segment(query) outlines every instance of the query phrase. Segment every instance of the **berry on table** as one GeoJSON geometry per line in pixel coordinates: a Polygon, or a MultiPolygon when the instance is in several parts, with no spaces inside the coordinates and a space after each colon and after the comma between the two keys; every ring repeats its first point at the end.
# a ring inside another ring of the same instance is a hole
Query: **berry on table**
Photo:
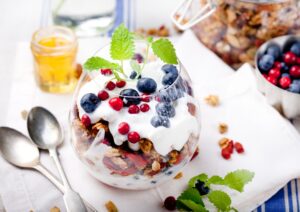
{"type": "Polygon", "coordinates": [[[119,97],[115,97],[109,100],[109,104],[114,110],[119,111],[121,110],[123,106],[123,102],[122,99],[118,98],[119,97]]]}
{"type": "Polygon", "coordinates": [[[116,84],[114,82],[110,81],[108,81],[106,85],[106,88],[109,90],[114,90],[116,86],[116,84]]]}
{"type": "Polygon", "coordinates": [[[156,105],[156,110],[157,114],[161,116],[165,116],[171,118],[169,117],[174,117],[175,115],[175,108],[169,103],[165,103],[161,102],[156,105]]]}
{"type": "Polygon", "coordinates": [[[95,111],[95,110],[100,102],[101,102],[100,100],[95,94],[91,93],[88,93],[86,94],[81,98],[80,103],[81,106],[85,112],[90,113],[94,111],[95,111]]]}
{"type": "Polygon", "coordinates": [[[286,64],[291,65],[295,63],[297,58],[295,54],[292,52],[288,52],[284,54],[283,59],[286,64]]]}
{"type": "Polygon", "coordinates": [[[241,143],[237,142],[235,142],[234,145],[235,150],[239,153],[243,153],[244,151],[243,145],[241,143]]]}
{"type": "Polygon", "coordinates": [[[121,122],[118,127],[118,131],[120,134],[125,135],[129,132],[130,128],[129,124],[125,122],[121,122]]]}
{"type": "Polygon", "coordinates": [[[112,74],[112,70],[110,69],[101,69],[100,71],[102,75],[106,75],[107,76],[112,74]]]}
{"type": "Polygon", "coordinates": [[[91,125],[91,121],[88,115],[84,114],[83,116],[82,114],[81,120],[82,124],[87,128],[88,127],[91,125]]]}
{"type": "Polygon", "coordinates": [[[150,107],[148,104],[145,103],[140,105],[140,109],[142,112],[146,112],[149,111],[150,107]]]}
{"type": "Polygon", "coordinates": [[[280,77],[281,73],[279,68],[272,68],[269,72],[269,76],[278,79],[276,78],[280,77]]]}
{"type": "Polygon", "coordinates": [[[266,79],[271,83],[275,85],[277,85],[277,78],[271,76],[267,76],[267,78],[266,79]]]}
{"type": "Polygon", "coordinates": [[[279,45],[275,44],[272,44],[268,46],[266,52],[267,55],[269,55],[273,56],[274,59],[278,59],[280,57],[281,53],[281,47],[280,49],[279,45]]]}
{"type": "Polygon", "coordinates": [[[140,99],[139,93],[136,90],[132,89],[125,89],[120,92],[120,98],[123,100],[124,106],[128,107],[133,104],[137,105],[138,104],[139,104],[141,100],[140,99]]]}
{"type": "Polygon", "coordinates": [[[128,112],[131,114],[135,114],[139,113],[140,110],[138,106],[136,105],[130,105],[128,108],[128,112]]]}
{"type": "Polygon", "coordinates": [[[128,135],[128,141],[132,143],[136,143],[140,140],[140,136],[137,132],[133,131],[131,132],[129,132],[128,135]]]}
{"type": "Polygon", "coordinates": [[[171,196],[167,197],[164,201],[164,206],[167,210],[172,211],[176,209],[176,201],[175,197],[171,196]]]}
{"type": "Polygon", "coordinates": [[[142,78],[138,80],[137,85],[137,89],[141,92],[148,94],[154,93],[156,91],[157,85],[157,84],[154,79],[150,78],[142,78]]]}
{"type": "Polygon", "coordinates": [[[282,77],[279,81],[280,86],[284,89],[290,88],[289,87],[291,83],[291,79],[288,77],[282,77]]]}
{"type": "Polygon", "coordinates": [[[197,180],[195,184],[195,188],[197,189],[201,196],[202,195],[206,195],[208,194],[210,190],[209,187],[205,186],[205,183],[199,180],[197,180]]]}
{"type": "Polygon", "coordinates": [[[299,78],[300,76],[300,66],[295,65],[291,67],[289,72],[292,77],[299,78]]]}
{"type": "Polygon", "coordinates": [[[231,155],[231,152],[229,148],[223,148],[221,152],[222,157],[227,160],[230,159],[231,155]]]}
{"type": "Polygon", "coordinates": [[[259,69],[263,72],[267,72],[268,71],[273,67],[274,63],[274,57],[270,55],[264,55],[259,59],[258,64],[259,69]]]}
{"type": "Polygon", "coordinates": [[[109,97],[108,91],[107,93],[105,90],[101,90],[100,92],[99,90],[98,97],[99,99],[103,101],[108,99],[109,97]]]}
{"type": "Polygon", "coordinates": [[[119,88],[121,88],[125,86],[126,85],[126,81],[122,80],[120,80],[116,82],[116,86],[119,88]]]}
{"type": "Polygon", "coordinates": [[[137,72],[136,71],[132,71],[129,77],[131,79],[135,79],[137,75],[137,72]]]}
{"type": "Polygon", "coordinates": [[[170,127],[170,122],[168,118],[167,117],[159,116],[155,116],[153,117],[152,117],[151,121],[151,125],[156,128],[157,127],[162,126],[168,128],[170,127]]]}

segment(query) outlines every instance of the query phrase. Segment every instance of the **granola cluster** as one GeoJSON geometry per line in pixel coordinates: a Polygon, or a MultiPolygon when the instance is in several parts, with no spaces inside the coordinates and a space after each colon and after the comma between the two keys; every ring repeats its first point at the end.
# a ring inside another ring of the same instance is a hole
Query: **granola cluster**
{"type": "MultiPolygon", "coordinates": [[[[194,30],[199,39],[209,48],[219,55],[224,61],[234,68],[239,68],[243,63],[248,62],[254,65],[254,57],[258,47],[263,43],[271,38],[287,34],[300,34],[300,23],[299,18],[300,12],[297,8],[296,1],[290,0],[283,1],[279,3],[252,3],[243,1],[229,0],[219,0],[216,11],[210,16],[197,24],[194,28],[194,30]]],[[[201,5],[205,5],[207,1],[205,0],[200,0],[201,5]]]]}

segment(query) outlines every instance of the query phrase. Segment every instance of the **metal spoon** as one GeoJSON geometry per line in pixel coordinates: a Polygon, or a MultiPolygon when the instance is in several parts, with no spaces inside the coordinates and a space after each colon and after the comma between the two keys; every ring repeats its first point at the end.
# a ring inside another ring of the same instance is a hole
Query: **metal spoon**
{"type": "Polygon", "coordinates": [[[53,159],[58,170],[59,174],[62,179],[63,184],[65,188],[65,192],[63,198],[68,212],[83,212],[87,210],[79,194],[72,189],[67,179],[58,157],[57,151],[57,147],[62,144],[63,140],[63,135],[62,130],[59,123],[52,113],[44,108],[40,107],[36,107],[32,108],[28,115],[27,122],[27,126],[29,134],[34,143],[41,149],[48,150],[50,155],[53,159]]]}
{"type": "MultiPolygon", "coordinates": [[[[41,164],[39,159],[40,155],[38,148],[32,142],[29,138],[18,131],[8,127],[0,127],[0,152],[4,159],[10,163],[18,167],[30,169],[34,169],[38,171],[46,177],[63,193],[65,192],[65,188],[58,179],[54,176],[41,164]]],[[[97,211],[90,204],[85,201],[85,203],[91,211],[97,211]]]]}

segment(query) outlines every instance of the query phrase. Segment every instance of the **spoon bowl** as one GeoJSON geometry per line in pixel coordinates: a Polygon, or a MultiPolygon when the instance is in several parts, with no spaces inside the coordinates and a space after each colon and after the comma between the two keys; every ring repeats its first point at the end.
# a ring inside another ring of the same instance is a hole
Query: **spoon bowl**
{"type": "Polygon", "coordinates": [[[63,141],[63,135],[61,127],[59,123],[52,113],[47,110],[47,109],[40,107],[33,107],[29,113],[27,120],[27,125],[29,134],[35,144],[40,148],[45,150],[46,149],[53,149],[60,145],[63,141]]]}
{"type": "Polygon", "coordinates": [[[39,151],[37,147],[32,143],[28,137],[21,133],[11,128],[7,127],[0,127],[0,151],[4,159],[5,159],[13,165],[25,168],[31,168],[38,165],[39,163],[39,151]]]}

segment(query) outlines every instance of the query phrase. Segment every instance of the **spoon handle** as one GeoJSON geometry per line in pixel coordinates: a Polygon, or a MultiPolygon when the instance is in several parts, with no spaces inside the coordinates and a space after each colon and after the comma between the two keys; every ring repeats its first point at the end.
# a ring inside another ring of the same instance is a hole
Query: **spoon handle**
{"type": "MultiPolygon", "coordinates": [[[[51,182],[63,193],[67,192],[65,188],[58,179],[52,174],[51,174],[49,170],[42,165],[40,163],[33,168],[35,169],[41,173],[51,182]]],[[[88,207],[89,211],[93,212],[97,212],[97,210],[89,203],[85,200],[83,200],[84,204],[88,207]]]]}
{"type": "Polygon", "coordinates": [[[60,176],[62,180],[63,184],[64,188],[65,186],[64,200],[66,207],[67,211],[70,212],[84,212],[87,210],[79,194],[72,189],[68,181],[64,171],[59,160],[57,152],[55,148],[51,149],[49,149],[50,156],[52,157],[57,168],[60,176]]]}

